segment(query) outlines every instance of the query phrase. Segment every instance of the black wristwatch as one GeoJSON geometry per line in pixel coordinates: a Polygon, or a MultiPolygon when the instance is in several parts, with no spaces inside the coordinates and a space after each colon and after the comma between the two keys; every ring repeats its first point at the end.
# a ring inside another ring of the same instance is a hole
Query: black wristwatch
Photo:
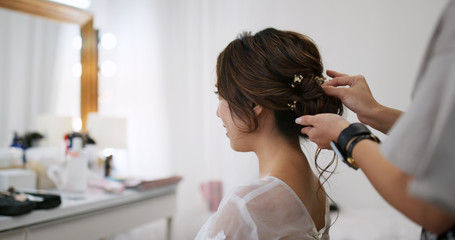
{"type": "Polygon", "coordinates": [[[331,141],[330,143],[332,150],[334,150],[338,157],[345,163],[352,168],[356,170],[359,168],[352,157],[352,152],[355,145],[362,140],[369,139],[379,143],[381,141],[376,136],[372,134],[370,130],[364,125],[360,123],[351,124],[341,132],[338,138],[338,143],[331,141]],[[349,147],[347,146],[350,141],[349,147]]]}

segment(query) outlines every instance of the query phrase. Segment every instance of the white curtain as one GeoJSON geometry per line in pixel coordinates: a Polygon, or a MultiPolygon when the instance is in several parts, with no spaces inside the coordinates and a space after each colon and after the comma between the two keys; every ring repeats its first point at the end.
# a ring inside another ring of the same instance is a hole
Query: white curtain
{"type": "Polygon", "coordinates": [[[80,80],[71,73],[73,64],[79,62],[80,56],[76,50],[72,49],[72,43],[74,36],[78,35],[79,27],[75,25],[71,26],[37,17],[0,8],[0,29],[2,33],[0,39],[0,147],[7,147],[11,142],[14,131],[21,135],[28,131],[34,131],[34,121],[36,116],[42,114],[62,115],[80,117],[80,80]]]}
{"type": "MultiPolygon", "coordinates": [[[[209,180],[222,180],[225,192],[240,184],[257,178],[257,161],[252,153],[236,153],[231,150],[220,120],[215,115],[218,102],[214,93],[216,58],[220,51],[242,31],[257,31],[267,27],[296,31],[309,35],[318,45],[327,68],[366,76],[376,98],[385,105],[403,109],[409,104],[411,88],[432,29],[446,1],[373,1],[326,1],[220,0],[135,0],[131,1],[113,0],[93,0],[91,9],[95,14],[95,24],[101,35],[109,31],[117,36],[118,44],[114,50],[100,50],[100,60],[114,60],[118,66],[118,74],[110,78],[100,77],[100,113],[105,114],[127,116],[129,129],[128,144],[131,174],[154,177],[176,174],[183,176],[178,192],[178,211],[174,224],[174,239],[193,239],[204,221],[210,214],[200,192],[200,184],[209,180]]],[[[387,208],[387,204],[380,198],[362,174],[341,165],[327,186],[331,195],[342,207],[387,208]]],[[[348,114],[350,121],[356,121],[355,116],[348,114]]]]}

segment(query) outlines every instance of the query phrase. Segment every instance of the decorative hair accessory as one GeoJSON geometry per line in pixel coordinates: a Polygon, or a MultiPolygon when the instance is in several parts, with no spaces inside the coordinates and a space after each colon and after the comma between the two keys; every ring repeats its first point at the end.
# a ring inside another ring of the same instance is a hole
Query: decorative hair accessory
{"type": "Polygon", "coordinates": [[[302,75],[294,75],[294,79],[292,85],[291,83],[292,88],[295,88],[296,85],[301,84],[303,78],[302,75]]]}
{"type": "MultiPolygon", "coordinates": [[[[302,75],[294,75],[294,79],[292,84],[291,85],[292,88],[294,88],[298,85],[302,83],[303,77],[302,75]]],[[[315,77],[311,77],[320,85],[321,85],[325,82],[326,78],[321,76],[313,76],[315,77]]]]}
{"type": "MultiPolygon", "coordinates": [[[[303,77],[302,75],[294,75],[294,79],[291,85],[292,88],[294,88],[302,83],[303,77]]],[[[319,85],[322,85],[326,79],[326,78],[321,76],[317,76],[311,75],[310,79],[314,79],[319,85]]],[[[295,111],[296,110],[296,106],[297,100],[296,102],[295,100],[290,103],[287,104],[291,111],[295,111]]]]}
{"type": "Polygon", "coordinates": [[[326,78],[324,77],[319,76],[315,76],[314,79],[314,80],[318,82],[319,85],[321,85],[325,82],[326,78]]]}
{"type": "Polygon", "coordinates": [[[286,104],[290,107],[291,111],[295,111],[296,107],[297,100],[296,102],[295,99],[292,103],[286,104]]]}

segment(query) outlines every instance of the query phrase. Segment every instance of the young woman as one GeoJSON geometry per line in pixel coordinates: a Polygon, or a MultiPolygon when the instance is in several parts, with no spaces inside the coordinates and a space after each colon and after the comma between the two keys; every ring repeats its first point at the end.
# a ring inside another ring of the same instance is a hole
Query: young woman
{"type": "Polygon", "coordinates": [[[221,119],[233,150],[241,152],[253,152],[257,155],[259,163],[260,179],[245,186],[241,186],[224,198],[218,210],[203,226],[195,239],[329,239],[328,231],[330,226],[329,207],[325,191],[309,164],[308,159],[302,151],[299,138],[303,136],[300,131],[301,127],[294,122],[297,116],[322,113],[331,113],[342,114],[342,105],[339,99],[326,95],[320,86],[324,82],[321,58],[316,45],[307,37],[299,33],[268,28],[253,35],[246,32],[229,44],[219,56],[217,62],[217,84],[219,99],[217,114],[221,119]]]}

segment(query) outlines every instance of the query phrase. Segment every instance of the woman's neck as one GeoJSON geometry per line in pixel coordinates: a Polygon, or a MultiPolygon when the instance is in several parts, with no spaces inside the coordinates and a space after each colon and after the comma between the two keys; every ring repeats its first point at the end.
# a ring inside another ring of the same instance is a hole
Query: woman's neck
{"type": "Polygon", "coordinates": [[[260,178],[271,175],[276,177],[287,174],[291,174],[295,171],[296,173],[303,174],[310,169],[308,162],[298,143],[294,144],[290,144],[289,141],[280,136],[272,136],[263,138],[255,151],[259,162],[259,174],[260,178]]]}
{"type": "Polygon", "coordinates": [[[259,174],[260,178],[271,175],[283,179],[283,176],[295,179],[303,180],[302,177],[312,172],[311,168],[303,152],[297,139],[293,142],[290,141],[277,129],[274,116],[272,112],[265,109],[258,118],[259,126],[253,134],[251,140],[254,144],[252,149],[257,155],[259,162],[259,174]]]}

